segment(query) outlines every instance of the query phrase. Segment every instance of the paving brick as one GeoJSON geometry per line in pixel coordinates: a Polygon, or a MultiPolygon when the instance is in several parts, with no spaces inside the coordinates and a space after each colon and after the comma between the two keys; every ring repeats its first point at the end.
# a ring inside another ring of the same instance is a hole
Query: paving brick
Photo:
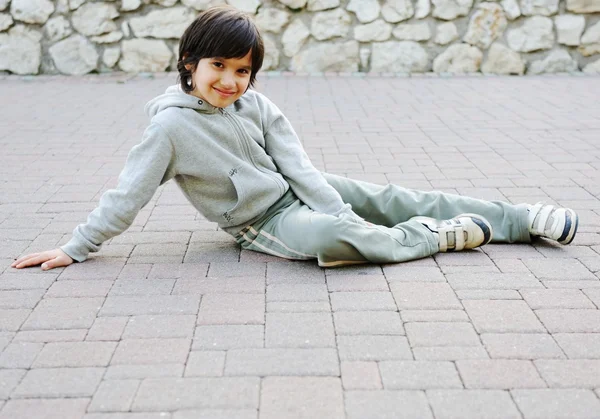
{"type": "Polygon", "coordinates": [[[385,265],[383,269],[385,276],[391,283],[396,282],[417,282],[415,281],[424,282],[445,282],[446,280],[440,268],[436,267],[428,267],[406,266],[403,264],[397,264],[393,265],[385,265]]]}
{"type": "Polygon", "coordinates": [[[166,363],[185,363],[190,347],[191,339],[129,339],[120,341],[110,362],[110,365],[127,364],[157,364],[166,363]]]}
{"type": "Polygon", "coordinates": [[[196,316],[192,315],[143,315],[139,316],[132,316],[129,320],[122,335],[122,339],[139,338],[192,338],[196,322],[196,316]]]}
{"type": "Polygon", "coordinates": [[[542,289],[538,290],[522,290],[521,293],[527,304],[533,309],[570,308],[595,308],[591,301],[579,290],[573,289],[542,289]]]}
{"type": "Polygon", "coordinates": [[[497,334],[493,333],[485,333],[480,335],[482,341],[487,350],[492,358],[499,358],[532,360],[546,358],[565,358],[565,356],[551,336],[547,334],[532,334],[524,333],[520,334],[504,333],[497,334]]]}
{"type": "Polygon", "coordinates": [[[379,265],[369,264],[361,264],[359,265],[350,265],[332,268],[325,269],[325,273],[327,277],[340,275],[344,276],[348,275],[352,276],[361,275],[382,275],[382,269],[379,265]]]}
{"type": "Polygon", "coordinates": [[[58,281],[53,283],[46,293],[46,297],[105,297],[108,293],[113,284],[113,280],[71,280],[69,281],[58,281]]]}
{"type": "Polygon", "coordinates": [[[268,286],[266,296],[267,302],[329,302],[329,296],[326,284],[274,284],[268,286]]]}
{"type": "Polygon", "coordinates": [[[262,348],[264,345],[264,326],[260,325],[208,325],[204,326],[196,326],[195,337],[192,343],[192,350],[223,350],[235,348],[251,348],[255,347],[262,348]]]}
{"type": "Polygon", "coordinates": [[[110,296],[144,295],[169,295],[175,283],[175,279],[125,279],[121,280],[116,280],[109,293],[110,296]]]}
{"type": "Polygon", "coordinates": [[[378,364],[375,362],[359,362],[345,361],[341,363],[341,376],[344,390],[377,390],[383,387],[379,371],[378,364]]]}
{"type": "Polygon", "coordinates": [[[526,265],[537,278],[547,280],[595,280],[597,279],[594,274],[587,269],[582,263],[574,259],[524,259],[523,261],[526,265]]]}
{"type": "Polygon", "coordinates": [[[386,390],[376,391],[368,391],[347,391],[345,394],[345,404],[348,419],[409,419],[413,418],[428,419],[434,419],[424,393],[420,391],[390,391],[386,390]]]}
{"type": "Polygon", "coordinates": [[[381,310],[398,311],[391,292],[335,292],[330,295],[332,307],[334,311],[381,310]]]}
{"type": "Polygon", "coordinates": [[[111,296],[107,297],[98,315],[101,316],[121,316],[144,315],[177,314],[197,314],[200,303],[200,296],[196,295],[163,295],[159,296],[111,296]]]}
{"type": "Polygon", "coordinates": [[[540,309],[535,312],[550,333],[578,333],[576,332],[600,333],[600,311],[591,309],[540,309]]]}
{"type": "Polygon", "coordinates": [[[337,341],[337,345],[340,359],[344,361],[374,361],[404,359],[413,359],[412,354],[407,339],[403,336],[361,335],[363,336],[338,336],[337,341]]]}
{"type": "Polygon", "coordinates": [[[24,369],[0,369],[0,400],[8,400],[12,392],[20,382],[26,373],[27,371],[24,369]]]}
{"type": "Polygon", "coordinates": [[[90,403],[87,410],[89,412],[128,412],[135,396],[140,384],[140,380],[109,380],[101,382],[90,403]]]}
{"type": "Polygon", "coordinates": [[[427,390],[427,397],[437,419],[520,419],[521,415],[511,398],[508,392],[497,390],[427,390]]]}
{"type": "Polygon", "coordinates": [[[489,356],[483,346],[440,346],[436,347],[417,347],[412,349],[415,359],[425,361],[453,361],[467,359],[489,359],[489,356]]]}
{"type": "Polygon", "coordinates": [[[89,328],[92,324],[98,311],[102,305],[103,298],[98,297],[86,298],[45,298],[38,304],[22,327],[22,330],[57,329],[70,329],[89,328]]]}
{"type": "MultiPolygon", "coordinates": [[[[212,262],[220,262],[235,263],[239,262],[240,248],[234,243],[206,243],[192,242],[189,246],[184,258],[184,263],[212,262]]],[[[154,230],[161,230],[163,229],[156,224],[149,227],[154,230]]],[[[172,225],[174,223],[171,222],[168,224],[172,225]]]]}
{"type": "Polygon", "coordinates": [[[519,259],[513,258],[501,259],[495,258],[497,257],[492,257],[495,264],[502,273],[524,273],[528,274],[530,272],[526,265],[519,259]]]}
{"type": "Polygon", "coordinates": [[[404,322],[452,322],[450,321],[459,322],[469,321],[469,319],[465,312],[461,310],[401,310],[400,314],[404,322]]]}
{"type": "Polygon", "coordinates": [[[369,334],[376,335],[403,335],[405,334],[399,313],[388,311],[361,311],[349,312],[339,311],[334,314],[335,331],[337,335],[365,335],[369,334]]]}
{"type": "Polygon", "coordinates": [[[26,274],[18,273],[20,274],[6,273],[0,275],[0,290],[14,290],[37,289],[48,289],[55,280],[57,275],[26,274]]]}
{"type": "Polygon", "coordinates": [[[209,278],[187,279],[181,278],[177,280],[172,291],[172,295],[183,294],[211,294],[234,293],[264,293],[266,287],[264,278],[259,278],[253,277],[249,278],[239,277],[231,278],[209,278]]]}
{"type": "Polygon", "coordinates": [[[567,388],[571,387],[578,388],[589,388],[591,389],[600,387],[600,374],[597,373],[600,371],[600,360],[536,360],[534,363],[540,374],[551,388],[567,388]]]}
{"type": "Polygon", "coordinates": [[[266,317],[265,340],[265,347],[293,347],[297,348],[308,347],[335,347],[335,336],[332,319],[330,313],[267,313],[266,317]]]}
{"type": "Polygon", "coordinates": [[[596,307],[600,308],[600,288],[598,289],[584,289],[583,291],[590,300],[594,303],[596,307]]]}
{"type": "Polygon", "coordinates": [[[8,401],[0,413],[0,419],[29,419],[33,418],[40,419],[81,419],[85,414],[87,405],[89,404],[89,398],[74,398],[65,400],[47,399],[15,400],[8,401]]]}
{"type": "Polygon", "coordinates": [[[267,265],[267,281],[270,286],[272,284],[285,283],[289,284],[291,280],[295,284],[305,283],[312,284],[318,284],[325,283],[325,270],[321,268],[313,261],[301,261],[285,262],[280,260],[276,262],[269,262],[267,265]]]}
{"type": "Polygon", "coordinates": [[[412,347],[427,346],[480,346],[480,341],[473,327],[470,323],[452,322],[415,322],[405,324],[406,333],[412,347]]]}
{"type": "Polygon", "coordinates": [[[542,281],[543,285],[547,288],[551,289],[560,288],[567,289],[600,288],[600,281],[593,281],[589,280],[581,281],[572,280],[570,281],[542,281]]]}
{"type": "Polygon", "coordinates": [[[327,285],[329,292],[340,292],[363,291],[367,292],[372,291],[388,291],[389,289],[386,279],[383,275],[363,275],[351,276],[345,275],[343,276],[331,276],[327,278],[327,285]]]}
{"type": "Polygon", "coordinates": [[[400,309],[457,309],[461,310],[462,306],[453,291],[447,283],[422,283],[408,282],[406,283],[392,283],[390,287],[397,304],[400,309]]]}
{"type": "Polygon", "coordinates": [[[173,419],[258,419],[258,413],[256,409],[204,409],[200,410],[194,409],[196,410],[181,410],[173,413],[173,419]]]}
{"type": "Polygon", "coordinates": [[[20,342],[13,342],[8,345],[0,355],[0,368],[30,368],[32,364],[44,346],[42,343],[20,342]]]}
{"type": "Polygon", "coordinates": [[[132,411],[147,411],[189,409],[202,407],[219,408],[257,408],[259,401],[260,380],[256,377],[235,377],[201,378],[152,378],[144,380],[141,384],[135,397],[132,407],[132,411]]]}
{"type": "Polygon", "coordinates": [[[28,371],[23,379],[12,394],[11,398],[44,398],[87,397],[92,396],[101,380],[104,373],[104,368],[45,368],[41,369],[34,369],[28,371]]]}
{"type": "Polygon", "coordinates": [[[184,277],[187,279],[196,279],[205,278],[209,267],[209,263],[192,263],[180,264],[182,263],[172,264],[158,263],[153,265],[148,277],[151,279],[167,279],[184,277]]]}
{"type": "Polygon", "coordinates": [[[210,263],[207,277],[256,277],[265,278],[266,274],[266,263],[255,263],[243,262],[235,263],[214,262],[210,263]]]}
{"type": "Polygon", "coordinates": [[[475,389],[502,389],[525,388],[542,388],[546,387],[546,383],[541,378],[534,366],[530,361],[518,360],[458,360],[456,364],[466,388],[475,389]]]}
{"type": "MultiPolygon", "coordinates": [[[[123,268],[119,274],[118,279],[147,279],[153,266],[152,264],[126,264],[123,268]]],[[[116,237],[121,237],[120,235],[116,237]]]]}
{"type": "Polygon", "coordinates": [[[202,376],[222,376],[224,371],[226,351],[194,351],[189,354],[184,374],[185,377],[202,376]]]}
{"type": "Polygon", "coordinates": [[[515,290],[510,290],[460,290],[456,291],[457,297],[461,300],[509,300],[522,299],[521,294],[515,290]]]}
{"type": "Polygon", "coordinates": [[[578,358],[587,359],[600,359],[600,333],[557,333],[553,335],[553,337],[564,352],[568,358],[574,359],[578,358]]]}
{"type": "Polygon", "coordinates": [[[37,290],[0,290],[0,309],[33,309],[35,306],[41,299],[44,293],[44,290],[37,290]]]}
{"type": "Polygon", "coordinates": [[[345,419],[344,401],[341,383],[339,377],[267,377],[263,379],[260,400],[260,417],[266,419],[293,418],[320,418],[345,419]]]}
{"type": "Polygon", "coordinates": [[[225,369],[225,375],[251,375],[255,376],[286,375],[339,376],[339,361],[335,349],[322,348],[318,349],[296,349],[245,348],[228,350],[225,369]]]}
{"type": "Polygon", "coordinates": [[[521,273],[484,273],[474,274],[470,273],[450,274],[445,275],[450,286],[456,291],[461,290],[506,290],[513,289],[515,290],[529,288],[542,288],[544,287],[540,281],[531,274],[521,273]]]}
{"type": "Polygon", "coordinates": [[[33,363],[32,368],[89,367],[102,367],[108,365],[117,344],[114,342],[53,342],[45,345],[33,363]]]}
{"type": "Polygon", "coordinates": [[[383,361],[379,363],[379,367],[384,388],[388,390],[401,389],[409,389],[416,390],[438,388],[463,388],[462,382],[454,365],[452,362],[408,361],[383,361]]]}
{"type": "Polygon", "coordinates": [[[88,341],[116,341],[120,340],[129,318],[127,317],[100,317],[95,319],[93,324],[85,338],[88,341]]]}
{"type": "Polygon", "coordinates": [[[453,253],[452,252],[435,254],[434,257],[439,266],[493,266],[493,263],[487,254],[480,250],[470,250],[466,251],[453,253]]]}
{"type": "Polygon", "coordinates": [[[508,300],[466,300],[462,302],[478,333],[491,332],[505,333],[509,332],[524,333],[547,332],[533,312],[524,301],[508,300]]]}
{"type": "MultiPolygon", "coordinates": [[[[456,266],[452,265],[444,266],[444,264],[441,268],[444,275],[448,274],[467,273],[471,274],[476,273],[486,274],[487,273],[501,273],[497,266],[493,265],[472,266],[466,265],[458,265],[456,266]]],[[[445,283],[445,276],[443,281],[445,283]]]]}
{"type": "Polygon", "coordinates": [[[32,310],[24,309],[0,309],[0,331],[17,331],[21,326],[25,320],[30,314],[32,310]]]}
{"type": "Polygon", "coordinates": [[[511,392],[513,399],[526,419],[544,419],[553,417],[568,418],[593,418],[600,410],[600,402],[591,390],[575,389],[563,389],[559,390],[551,389],[533,389],[529,390],[512,390],[511,392]]]}
{"type": "Polygon", "coordinates": [[[267,312],[331,312],[331,309],[329,301],[321,301],[319,302],[268,302],[266,307],[267,312]]]}
{"type": "MultiPolygon", "coordinates": [[[[30,331],[22,331],[15,334],[14,338],[14,342],[42,342],[40,343],[49,342],[74,341],[82,341],[85,337],[88,331],[85,329],[73,329],[71,330],[52,330],[30,331]]],[[[1,343],[0,348],[2,348],[1,343]]]]}
{"type": "Polygon", "coordinates": [[[184,372],[184,364],[166,364],[144,365],[137,364],[139,365],[113,365],[109,366],[104,377],[105,380],[134,379],[140,379],[166,377],[182,377],[184,372]]]}
{"type": "Polygon", "coordinates": [[[60,280],[73,279],[83,280],[100,279],[109,280],[116,279],[126,263],[124,259],[117,260],[110,258],[89,258],[85,264],[71,264],[60,274],[59,278],[60,280]]]}
{"type": "Polygon", "coordinates": [[[207,325],[230,324],[263,324],[265,316],[265,296],[262,294],[208,294],[203,297],[198,316],[198,324],[207,325]]]}

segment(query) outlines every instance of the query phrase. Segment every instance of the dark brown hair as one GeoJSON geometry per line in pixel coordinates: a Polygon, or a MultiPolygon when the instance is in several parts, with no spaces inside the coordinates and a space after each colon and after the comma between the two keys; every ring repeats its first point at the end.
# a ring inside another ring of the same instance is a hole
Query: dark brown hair
{"type": "Polygon", "coordinates": [[[201,59],[218,57],[223,58],[243,58],[251,50],[251,72],[249,85],[254,86],[257,73],[262,66],[264,55],[264,47],[261,35],[254,23],[249,16],[230,6],[217,6],[202,12],[186,29],[180,41],[179,48],[179,57],[177,66],[181,88],[188,93],[194,89],[191,82],[193,71],[201,59]],[[187,70],[185,66],[191,64],[191,69],[187,70]]]}

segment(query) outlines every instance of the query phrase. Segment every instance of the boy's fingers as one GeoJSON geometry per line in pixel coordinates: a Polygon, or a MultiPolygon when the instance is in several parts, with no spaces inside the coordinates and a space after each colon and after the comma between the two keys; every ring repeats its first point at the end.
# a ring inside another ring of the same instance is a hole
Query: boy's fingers
{"type": "Polygon", "coordinates": [[[48,260],[48,257],[42,254],[41,254],[24,260],[20,263],[14,266],[17,268],[21,268],[38,265],[48,260]]]}
{"type": "Polygon", "coordinates": [[[41,255],[38,253],[33,253],[35,254],[31,254],[23,256],[14,261],[11,265],[11,267],[15,267],[25,261],[29,259],[41,255]]]}

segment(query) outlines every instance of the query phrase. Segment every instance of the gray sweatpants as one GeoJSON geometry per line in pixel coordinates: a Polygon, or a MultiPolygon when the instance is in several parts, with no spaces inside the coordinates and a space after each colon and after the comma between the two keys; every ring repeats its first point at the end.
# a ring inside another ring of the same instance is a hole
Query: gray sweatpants
{"type": "Polygon", "coordinates": [[[369,262],[377,263],[402,262],[430,256],[440,251],[436,236],[420,223],[408,220],[412,217],[419,215],[442,219],[448,219],[462,213],[474,213],[485,217],[493,227],[493,242],[527,242],[531,240],[527,226],[527,204],[514,205],[499,201],[487,201],[435,191],[427,192],[412,190],[391,184],[384,186],[363,182],[328,174],[323,174],[328,183],[339,192],[344,202],[351,204],[354,212],[373,225],[358,222],[351,217],[343,215],[339,217],[315,212],[305,205],[290,191],[271,207],[262,219],[243,229],[235,238],[243,248],[270,254],[289,259],[318,259],[319,266],[330,267],[369,262]]]}

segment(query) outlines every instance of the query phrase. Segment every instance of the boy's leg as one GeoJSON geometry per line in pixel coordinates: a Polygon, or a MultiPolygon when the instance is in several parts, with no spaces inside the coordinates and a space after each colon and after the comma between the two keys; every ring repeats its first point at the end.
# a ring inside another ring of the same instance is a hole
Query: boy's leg
{"type": "Polygon", "coordinates": [[[392,184],[384,186],[364,182],[324,173],[326,181],[339,192],[344,202],[350,203],[357,214],[372,223],[392,227],[409,219],[416,216],[425,216],[443,220],[451,218],[462,213],[472,213],[480,215],[489,221],[493,229],[493,242],[530,242],[531,238],[528,226],[528,205],[524,204],[514,205],[500,201],[486,201],[468,197],[435,191],[427,192],[408,189],[392,184]]]}
{"type": "Polygon", "coordinates": [[[418,221],[409,221],[390,228],[382,226],[370,226],[365,223],[358,222],[345,215],[338,217],[315,212],[297,200],[293,204],[278,212],[266,221],[244,229],[238,239],[243,248],[291,259],[308,259],[317,258],[320,266],[329,267],[368,262],[378,263],[401,262],[426,257],[439,252],[438,238],[418,221]]]}

